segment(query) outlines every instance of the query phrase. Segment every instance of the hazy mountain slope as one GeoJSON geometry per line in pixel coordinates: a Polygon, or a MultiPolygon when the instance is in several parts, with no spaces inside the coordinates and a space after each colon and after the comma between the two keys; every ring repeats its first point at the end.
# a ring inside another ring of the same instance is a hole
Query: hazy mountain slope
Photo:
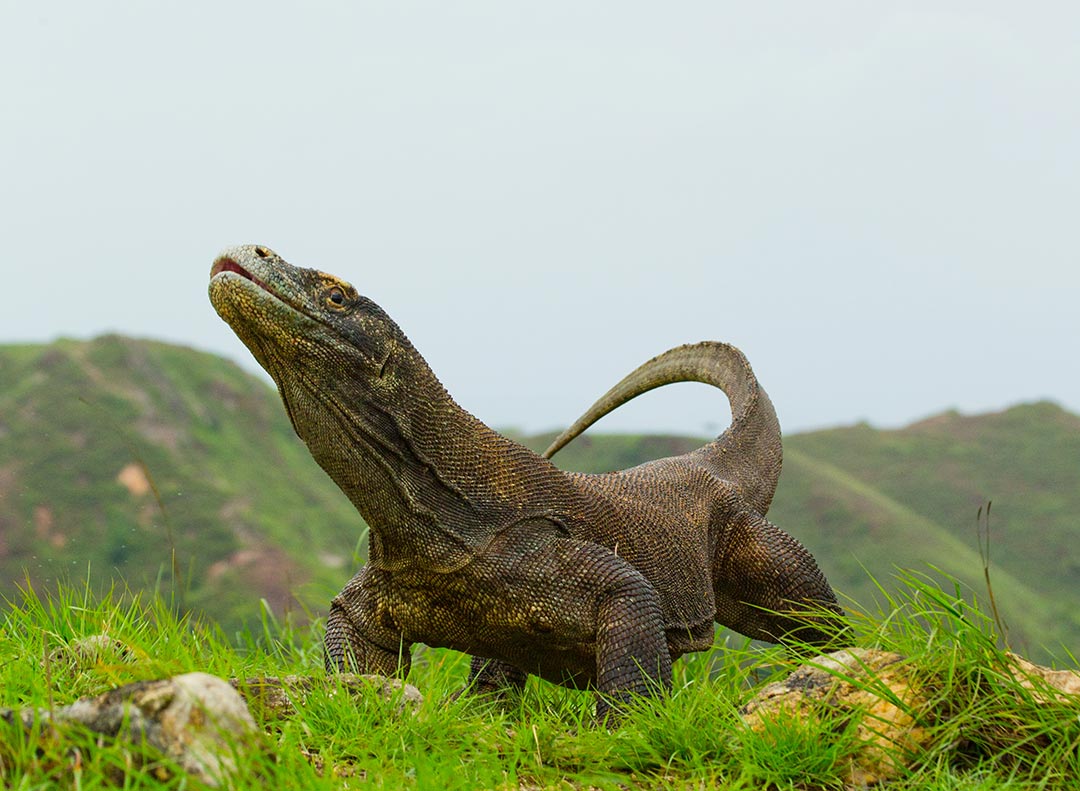
{"type": "MultiPolygon", "coordinates": [[[[930,573],[932,567],[961,580],[983,596],[985,588],[976,532],[976,507],[961,524],[945,524],[922,515],[908,504],[868,485],[843,470],[792,448],[786,452],[785,469],[770,518],[798,535],[817,554],[836,588],[849,598],[849,609],[869,609],[883,599],[873,580],[890,590],[898,568],[930,573]]],[[[1035,589],[1031,579],[1018,571],[1020,564],[1008,563],[995,550],[991,571],[996,600],[1016,645],[1035,651],[1062,643],[1074,646],[1080,634],[1074,614],[1077,597],[1068,591],[1063,600],[1035,589]]],[[[995,540],[999,528],[993,526],[995,540]]]]}
{"type": "MultiPolygon", "coordinates": [[[[961,549],[977,550],[976,515],[980,506],[992,501],[990,526],[992,571],[1001,608],[1013,632],[1033,646],[1062,641],[1075,652],[1080,645],[1080,419],[1051,403],[1036,403],[976,417],[947,413],[895,431],[882,431],[860,426],[791,437],[787,443],[789,460],[805,454],[819,470],[835,467],[860,484],[906,506],[910,511],[947,531],[962,547],[956,550],[930,543],[925,532],[913,527],[914,519],[875,524],[877,539],[859,550],[863,561],[882,567],[890,561],[905,567],[919,556],[949,571],[976,566],[961,576],[979,585],[976,559],[961,549]],[[1012,579],[1040,598],[1037,603],[1007,587],[1012,579]]],[[[792,476],[791,490],[772,513],[777,517],[797,513],[805,496],[798,476],[792,476]]],[[[816,539],[827,540],[822,520],[815,516],[816,539]]]]}
{"type": "Polygon", "coordinates": [[[104,583],[118,573],[136,588],[161,578],[171,586],[171,550],[174,545],[187,602],[228,623],[258,612],[257,599],[264,596],[280,613],[294,592],[318,588],[303,600],[322,603],[349,574],[350,556],[364,527],[353,509],[312,461],[291,428],[271,387],[216,356],[160,343],[108,336],[88,342],[62,341],[46,346],[0,346],[0,591],[7,595],[26,572],[34,583],[87,573],[104,583]]]}
{"type": "Polygon", "coordinates": [[[974,547],[975,517],[978,507],[992,499],[992,550],[994,563],[1024,579],[1033,589],[1049,594],[1080,587],[1080,418],[1048,402],[1015,407],[1004,412],[968,417],[949,412],[896,431],[877,431],[864,426],[818,432],[790,438],[787,447],[844,470],[853,478],[907,505],[911,510],[946,527],[974,547]]]}

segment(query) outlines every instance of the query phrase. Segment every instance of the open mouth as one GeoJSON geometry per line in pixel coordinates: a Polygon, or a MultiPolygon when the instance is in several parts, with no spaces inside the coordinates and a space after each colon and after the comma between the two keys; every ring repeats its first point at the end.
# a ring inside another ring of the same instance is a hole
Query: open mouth
{"type": "Polygon", "coordinates": [[[249,280],[265,290],[270,291],[266,283],[257,278],[231,258],[226,255],[217,259],[213,264],[210,275],[211,279],[225,272],[233,272],[249,280]]]}

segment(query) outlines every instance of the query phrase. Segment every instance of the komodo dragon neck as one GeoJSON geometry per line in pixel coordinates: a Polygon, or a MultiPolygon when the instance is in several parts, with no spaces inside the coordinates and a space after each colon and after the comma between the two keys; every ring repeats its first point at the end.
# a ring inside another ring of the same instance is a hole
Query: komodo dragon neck
{"type": "Polygon", "coordinates": [[[264,247],[248,246],[227,251],[214,262],[210,291],[212,303],[275,381],[295,429],[316,460],[354,504],[371,529],[370,563],[390,570],[422,562],[425,568],[451,570],[465,564],[504,527],[515,522],[538,517],[558,522],[573,517],[574,491],[551,464],[497,433],[458,406],[394,321],[346,282],[325,273],[293,267],[264,247]]]}

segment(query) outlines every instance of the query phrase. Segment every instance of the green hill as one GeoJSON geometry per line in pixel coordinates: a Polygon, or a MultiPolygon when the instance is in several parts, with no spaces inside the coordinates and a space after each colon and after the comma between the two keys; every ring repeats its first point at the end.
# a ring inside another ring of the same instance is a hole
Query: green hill
{"type": "Polygon", "coordinates": [[[59,341],[50,345],[0,346],[0,594],[10,598],[16,585],[28,578],[34,585],[89,576],[105,585],[117,574],[135,588],[157,585],[167,592],[182,592],[184,605],[211,615],[228,628],[258,612],[257,600],[264,597],[278,613],[295,606],[294,595],[306,603],[325,602],[350,574],[351,558],[364,525],[310,457],[292,430],[274,392],[265,383],[219,357],[161,343],[107,335],[89,342],[59,341]],[[178,580],[172,578],[174,548],[178,580]]]}
{"type": "MultiPolygon", "coordinates": [[[[135,588],[153,586],[183,593],[183,603],[231,627],[258,614],[257,600],[266,599],[277,613],[299,604],[321,611],[351,573],[363,526],[353,508],[309,457],[270,386],[219,357],[162,343],[108,336],[87,342],[61,341],[47,345],[0,346],[0,595],[9,597],[26,577],[35,585],[90,576],[105,585],[117,574],[135,588]],[[179,579],[172,579],[174,549],[179,579]]],[[[975,512],[992,499],[992,580],[1014,644],[1040,656],[1041,648],[1080,650],[1080,418],[1051,404],[1040,403],[970,418],[950,412],[896,431],[881,431],[862,425],[785,437],[785,470],[769,517],[808,544],[851,609],[871,608],[881,596],[867,572],[889,589],[896,567],[926,571],[931,564],[983,591],[975,512]]],[[[585,435],[555,457],[567,469],[603,472],[698,447],[701,438],[585,435]]],[[[539,450],[552,436],[516,437],[539,450]]]]}
{"type": "Polygon", "coordinates": [[[920,568],[930,563],[984,591],[978,547],[976,514],[992,500],[990,524],[991,573],[996,596],[1013,641],[1039,655],[1042,648],[1080,651],[1080,418],[1046,402],[1014,407],[1003,412],[969,417],[949,412],[895,431],[878,431],[863,425],[793,436],[785,441],[786,467],[771,518],[782,524],[799,525],[800,534],[841,569],[841,588],[861,601],[869,600],[855,560],[880,577],[892,567],[920,568]]]}

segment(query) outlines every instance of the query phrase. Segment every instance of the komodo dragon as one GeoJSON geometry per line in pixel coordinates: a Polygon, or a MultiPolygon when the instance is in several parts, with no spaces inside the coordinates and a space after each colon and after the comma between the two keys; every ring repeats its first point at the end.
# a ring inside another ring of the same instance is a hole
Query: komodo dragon
{"type": "Polygon", "coordinates": [[[819,645],[831,642],[842,611],[812,556],[797,541],[765,519],[781,467],[780,431],[772,406],[742,354],[732,346],[709,342],[675,348],[648,362],[618,385],[551,446],[548,457],[603,414],[652,387],[691,379],[720,387],[729,397],[733,420],[721,437],[693,452],[606,474],[570,473],[486,426],[454,401],[394,321],[377,305],[335,275],[292,266],[264,246],[243,246],[226,251],[213,263],[209,292],[213,305],[275,381],[293,426],[319,464],[350,499],[369,526],[369,560],[331,603],[325,639],[326,666],[389,675],[408,672],[411,643],[451,648],[471,654],[470,684],[489,691],[523,683],[526,674],[598,692],[598,717],[634,694],[652,694],[670,685],[672,659],[712,646],[715,621],[756,639],[819,645]]]}

